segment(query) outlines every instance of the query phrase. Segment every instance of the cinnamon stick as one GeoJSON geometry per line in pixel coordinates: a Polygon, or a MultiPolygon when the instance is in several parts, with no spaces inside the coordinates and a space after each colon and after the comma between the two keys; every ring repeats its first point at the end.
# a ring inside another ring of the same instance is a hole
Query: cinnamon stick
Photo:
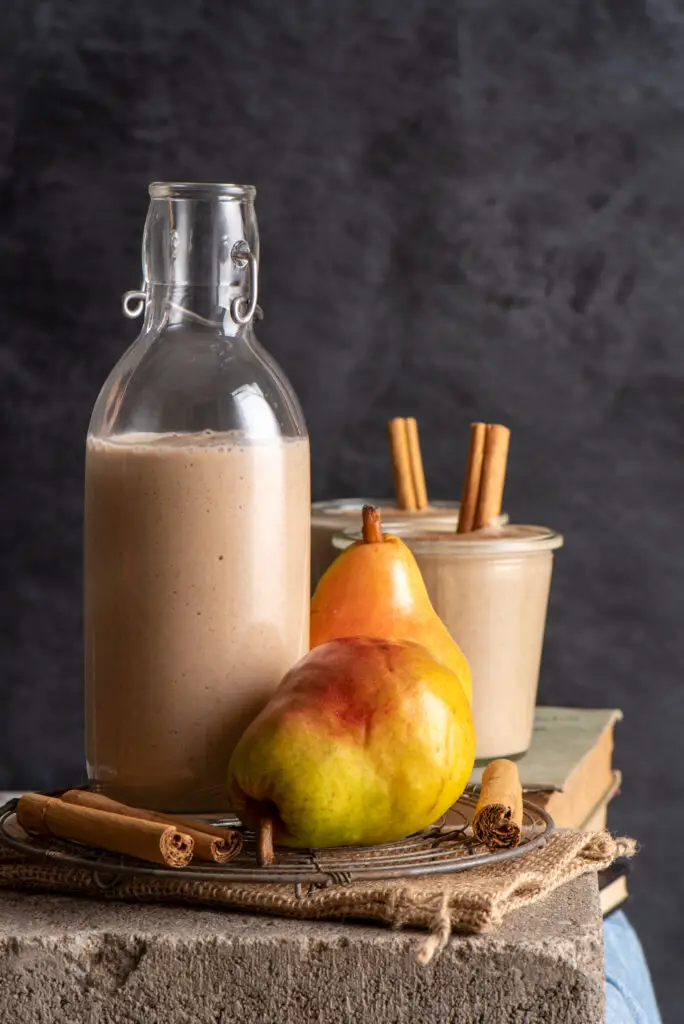
{"type": "Polygon", "coordinates": [[[510,437],[510,431],[507,427],[497,424],[491,424],[487,426],[482,469],[482,474],[475,521],[475,529],[489,525],[501,512],[510,437]]]}
{"type": "Polygon", "coordinates": [[[211,861],[223,864],[233,860],[242,850],[242,838],[238,830],[227,828],[221,829],[181,816],[163,814],[122,804],[103,795],[86,790],[69,790],[59,798],[66,803],[100,810],[137,819],[163,823],[181,829],[184,834],[190,836],[194,843],[194,858],[211,861]]]}
{"type": "Polygon", "coordinates": [[[380,511],[373,506],[367,505],[362,508],[362,535],[364,543],[382,543],[384,539],[382,529],[380,511]]]}
{"type": "Polygon", "coordinates": [[[138,819],[86,807],[75,806],[58,799],[37,794],[26,794],[20,798],[17,808],[17,821],[30,834],[51,835],[173,867],[185,867],[192,858],[194,843],[191,837],[168,824],[138,819]]]}
{"type": "Polygon", "coordinates": [[[457,530],[458,534],[469,532],[474,528],[481,482],[487,427],[486,423],[476,422],[470,424],[470,437],[468,458],[462,493],[457,530]]]}
{"type": "Polygon", "coordinates": [[[405,420],[409,455],[409,462],[417,510],[428,508],[428,498],[417,423],[416,418],[410,417],[405,420]]]}
{"type": "Polygon", "coordinates": [[[275,860],[275,854],[273,840],[273,819],[269,816],[263,816],[260,820],[259,829],[257,837],[257,860],[259,865],[264,867],[272,865],[275,860]]]}
{"type": "Polygon", "coordinates": [[[497,759],[489,763],[483,773],[481,789],[473,820],[473,831],[477,840],[489,848],[494,849],[516,847],[520,841],[522,830],[523,804],[522,788],[517,767],[514,762],[504,759],[497,759]]]}
{"type": "Polygon", "coordinates": [[[417,505],[411,469],[406,421],[402,418],[394,418],[388,422],[388,429],[397,507],[404,510],[415,510],[417,505]]]}

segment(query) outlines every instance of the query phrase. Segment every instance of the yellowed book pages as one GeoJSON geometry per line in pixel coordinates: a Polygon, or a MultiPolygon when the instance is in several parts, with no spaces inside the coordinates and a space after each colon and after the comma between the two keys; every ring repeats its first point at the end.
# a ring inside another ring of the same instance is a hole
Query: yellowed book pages
{"type": "Polygon", "coordinates": [[[607,826],[607,813],[609,803],[618,792],[621,786],[622,780],[621,772],[614,770],[612,783],[597,805],[577,827],[590,832],[603,831],[607,826]]]}

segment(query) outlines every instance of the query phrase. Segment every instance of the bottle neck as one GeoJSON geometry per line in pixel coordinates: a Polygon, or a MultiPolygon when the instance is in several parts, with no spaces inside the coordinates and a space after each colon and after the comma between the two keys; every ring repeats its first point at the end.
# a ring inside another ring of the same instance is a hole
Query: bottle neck
{"type": "Polygon", "coordinates": [[[170,326],[182,325],[213,329],[232,337],[253,317],[257,297],[259,246],[257,223],[251,194],[228,196],[212,191],[212,186],[198,186],[197,193],[186,195],[171,194],[151,198],[143,239],[143,286],[146,294],[145,327],[146,331],[159,332],[170,326]]]}

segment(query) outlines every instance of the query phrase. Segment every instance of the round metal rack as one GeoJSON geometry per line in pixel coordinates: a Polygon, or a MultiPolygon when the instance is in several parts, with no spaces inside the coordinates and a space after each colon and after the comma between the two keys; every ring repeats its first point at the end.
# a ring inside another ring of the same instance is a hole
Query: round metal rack
{"type": "Polygon", "coordinates": [[[89,870],[102,889],[111,887],[123,876],[149,876],[213,882],[263,884],[293,884],[297,895],[302,897],[320,888],[366,880],[422,876],[456,872],[519,857],[545,844],[555,825],[546,811],[524,799],[522,842],[513,849],[491,851],[477,843],[472,834],[471,822],[477,799],[477,793],[466,792],[444,819],[426,830],[399,841],[370,847],[346,847],[309,850],[298,850],[276,847],[276,863],[267,867],[257,866],[255,837],[232,819],[221,819],[227,827],[239,827],[244,839],[243,850],[233,861],[223,865],[197,861],[183,868],[167,868],[63,839],[27,836],[16,826],[15,811],[18,800],[12,799],[0,809],[0,841],[30,859],[89,870]]]}

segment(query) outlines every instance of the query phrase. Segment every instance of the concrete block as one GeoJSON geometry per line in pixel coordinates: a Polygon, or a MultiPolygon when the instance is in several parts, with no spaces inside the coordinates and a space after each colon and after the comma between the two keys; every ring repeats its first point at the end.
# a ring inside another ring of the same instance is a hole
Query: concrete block
{"type": "Polygon", "coordinates": [[[598,1024],[604,1020],[602,930],[595,876],[584,876],[530,908],[511,914],[498,933],[452,938],[443,953],[425,968],[415,960],[421,933],[354,924],[303,922],[182,907],[98,903],[84,899],[0,892],[0,1024],[329,1024],[423,1024],[598,1024]]]}

